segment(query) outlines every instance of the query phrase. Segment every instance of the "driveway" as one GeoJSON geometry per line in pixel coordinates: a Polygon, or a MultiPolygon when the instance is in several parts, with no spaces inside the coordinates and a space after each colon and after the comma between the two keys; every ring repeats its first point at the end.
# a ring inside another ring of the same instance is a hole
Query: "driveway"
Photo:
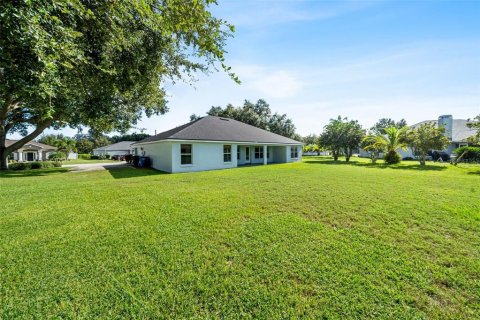
{"type": "Polygon", "coordinates": [[[69,168],[73,168],[69,171],[71,172],[84,172],[101,170],[105,170],[117,168],[127,167],[128,165],[127,163],[122,161],[123,162],[105,163],[100,163],[78,164],[64,165],[61,167],[69,168]]]}

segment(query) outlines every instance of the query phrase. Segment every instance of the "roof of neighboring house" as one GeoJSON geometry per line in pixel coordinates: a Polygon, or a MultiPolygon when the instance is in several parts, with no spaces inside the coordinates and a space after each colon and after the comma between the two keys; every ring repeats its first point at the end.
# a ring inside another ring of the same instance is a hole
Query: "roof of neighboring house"
{"type": "MultiPolygon", "coordinates": [[[[23,149],[28,148],[28,146],[33,146],[40,149],[51,150],[57,150],[57,148],[53,146],[48,145],[34,141],[30,141],[20,148],[23,149]]],[[[7,147],[13,144],[19,140],[6,139],[5,141],[6,147],[7,147]]]]}
{"type": "Polygon", "coordinates": [[[131,149],[131,145],[136,141],[120,141],[122,142],[115,143],[110,145],[104,146],[94,149],[94,151],[124,151],[129,150],[131,149]]]}
{"type": "Polygon", "coordinates": [[[176,140],[218,141],[244,142],[259,143],[290,144],[301,144],[301,142],[252,126],[236,120],[213,116],[206,116],[199,119],[175,128],[137,142],[139,144],[150,142],[160,141],[169,139],[176,140]]]}
{"type": "MultiPolygon", "coordinates": [[[[462,119],[453,119],[452,128],[452,142],[462,142],[466,140],[468,138],[476,134],[476,130],[467,126],[468,120],[462,119]]],[[[424,124],[429,123],[433,123],[438,126],[438,120],[426,120],[413,125],[411,127],[416,128],[424,124]]]]}

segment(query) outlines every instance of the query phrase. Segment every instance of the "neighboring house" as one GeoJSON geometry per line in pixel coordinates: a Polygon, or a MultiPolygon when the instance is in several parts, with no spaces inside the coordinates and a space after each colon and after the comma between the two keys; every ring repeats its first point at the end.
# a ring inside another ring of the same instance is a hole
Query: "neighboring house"
{"type": "Polygon", "coordinates": [[[118,155],[122,155],[131,154],[132,152],[132,145],[135,141],[123,141],[109,145],[97,148],[93,150],[93,154],[96,155],[107,155],[107,154],[111,156],[118,155]]]}
{"type": "Polygon", "coordinates": [[[207,116],[197,120],[148,138],[133,144],[135,155],[147,156],[151,159],[153,168],[167,172],[186,172],[233,168],[244,165],[254,164],[283,163],[300,161],[302,157],[302,143],[259,128],[231,119],[212,116],[207,116]]]}
{"type": "MultiPolygon", "coordinates": [[[[468,138],[476,134],[476,130],[468,127],[468,120],[460,119],[453,119],[452,115],[442,115],[436,120],[429,120],[423,121],[412,126],[410,128],[414,129],[424,124],[429,123],[433,123],[437,126],[444,127],[445,129],[445,136],[449,139],[450,143],[445,150],[436,150],[439,151],[443,151],[450,155],[452,154],[455,149],[464,146],[468,146],[467,139],[468,138]]],[[[415,157],[410,147],[406,150],[401,149],[397,150],[403,158],[408,157],[415,157]]],[[[360,156],[365,157],[369,156],[367,151],[360,149],[360,156]]]]}
{"type": "MultiPolygon", "coordinates": [[[[30,141],[23,146],[19,149],[15,150],[9,157],[10,159],[15,160],[20,162],[27,161],[42,161],[47,160],[50,153],[54,152],[58,149],[52,146],[33,141],[30,141]]],[[[6,139],[6,146],[8,147],[19,140],[14,140],[6,139]]]]}

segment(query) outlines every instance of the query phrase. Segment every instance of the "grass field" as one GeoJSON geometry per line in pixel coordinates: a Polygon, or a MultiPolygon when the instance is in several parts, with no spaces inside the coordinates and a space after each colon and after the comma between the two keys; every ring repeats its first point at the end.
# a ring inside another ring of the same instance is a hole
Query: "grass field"
{"type": "Polygon", "coordinates": [[[64,165],[83,164],[102,163],[110,163],[117,162],[119,161],[111,160],[105,160],[87,159],[89,160],[83,159],[74,159],[76,160],[72,160],[64,161],[61,163],[64,165]]]}
{"type": "Polygon", "coordinates": [[[294,318],[474,319],[480,317],[480,167],[453,167],[441,164],[420,168],[414,162],[388,168],[382,165],[372,166],[363,162],[337,164],[328,159],[310,158],[301,163],[250,167],[219,171],[170,175],[148,170],[116,169],[105,171],[70,173],[64,168],[0,174],[0,318],[261,318],[265,319],[294,318]]]}

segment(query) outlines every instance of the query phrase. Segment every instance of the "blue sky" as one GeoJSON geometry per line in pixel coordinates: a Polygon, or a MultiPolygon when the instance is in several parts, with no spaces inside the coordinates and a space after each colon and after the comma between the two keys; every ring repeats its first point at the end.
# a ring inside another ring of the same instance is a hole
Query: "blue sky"
{"type": "MultiPolygon", "coordinates": [[[[136,128],[145,128],[147,133],[160,132],[189,121],[190,113],[203,114],[213,105],[241,104],[244,99],[255,100],[263,97],[275,112],[286,113],[292,118],[300,134],[319,133],[330,118],[340,115],[359,120],[367,129],[381,117],[404,118],[410,123],[436,118],[442,114],[451,114],[456,118],[470,118],[480,113],[480,1],[231,1],[219,0],[218,5],[212,9],[215,15],[236,25],[236,35],[228,41],[227,61],[243,82],[239,86],[222,73],[214,73],[207,76],[200,75],[194,86],[182,83],[168,86],[170,112],[165,115],[142,120],[136,128]]],[[[74,134],[74,130],[64,130],[68,134],[74,134]]]]}

